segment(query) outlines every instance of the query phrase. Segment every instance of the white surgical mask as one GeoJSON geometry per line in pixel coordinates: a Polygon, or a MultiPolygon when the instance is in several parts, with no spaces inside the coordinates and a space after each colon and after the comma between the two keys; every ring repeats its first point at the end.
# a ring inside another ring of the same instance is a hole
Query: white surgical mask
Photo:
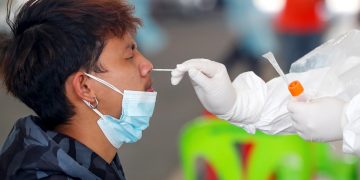
{"type": "Polygon", "coordinates": [[[111,144],[116,148],[120,148],[123,143],[133,143],[139,140],[142,136],[142,131],[149,126],[149,122],[154,110],[156,100],[157,92],[151,92],[137,91],[125,90],[122,92],[117,88],[109,83],[101,79],[90,74],[85,73],[85,75],[99,82],[117,92],[123,96],[122,103],[122,113],[119,119],[116,118],[109,115],[103,115],[97,108],[93,106],[88,102],[84,100],[83,101],[97,113],[101,117],[97,122],[102,131],[111,144]]]}

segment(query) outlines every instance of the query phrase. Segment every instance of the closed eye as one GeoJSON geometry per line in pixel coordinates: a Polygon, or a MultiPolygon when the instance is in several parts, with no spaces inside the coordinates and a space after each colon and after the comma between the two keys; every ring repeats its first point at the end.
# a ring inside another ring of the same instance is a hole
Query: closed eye
{"type": "Polygon", "coordinates": [[[133,60],[134,58],[134,56],[132,56],[128,58],[125,59],[128,60],[133,60]]]}

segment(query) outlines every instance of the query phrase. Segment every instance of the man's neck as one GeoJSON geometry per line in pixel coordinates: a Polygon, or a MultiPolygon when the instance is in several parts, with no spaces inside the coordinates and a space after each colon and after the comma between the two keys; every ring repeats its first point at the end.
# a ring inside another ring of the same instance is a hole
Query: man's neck
{"type": "Polygon", "coordinates": [[[58,126],[55,130],[60,133],[64,134],[73,138],[86,146],[99,156],[105,160],[109,165],[113,160],[116,154],[116,148],[112,146],[97,124],[96,120],[90,118],[86,119],[81,119],[75,115],[69,123],[58,126]]]}

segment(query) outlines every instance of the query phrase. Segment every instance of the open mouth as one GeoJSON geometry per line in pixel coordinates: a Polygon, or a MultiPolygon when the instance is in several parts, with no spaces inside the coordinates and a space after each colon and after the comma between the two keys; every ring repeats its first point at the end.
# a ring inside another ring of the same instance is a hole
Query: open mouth
{"type": "Polygon", "coordinates": [[[153,87],[152,86],[152,80],[150,79],[146,85],[145,87],[145,91],[148,92],[154,92],[155,91],[153,87]]]}
{"type": "Polygon", "coordinates": [[[151,86],[149,89],[148,87],[146,91],[149,92],[154,92],[155,91],[151,86]]]}

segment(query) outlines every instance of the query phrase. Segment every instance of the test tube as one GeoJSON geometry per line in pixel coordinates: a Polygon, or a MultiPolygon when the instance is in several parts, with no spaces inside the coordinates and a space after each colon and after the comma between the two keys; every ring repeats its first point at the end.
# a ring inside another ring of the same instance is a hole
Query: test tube
{"type": "Polygon", "coordinates": [[[288,85],[288,89],[293,97],[294,97],[299,101],[305,102],[307,101],[307,97],[306,96],[303,92],[304,92],[304,89],[301,83],[299,82],[301,81],[296,80],[294,81],[293,81],[288,85]]]}
{"type": "Polygon", "coordinates": [[[267,59],[278,73],[283,79],[288,86],[289,82],[287,78],[280,67],[275,58],[272,52],[269,52],[263,55],[262,56],[267,59]]]}
{"type": "Polygon", "coordinates": [[[304,92],[304,89],[300,81],[296,80],[289,83],[289,81],[283,72],[276,60],[273,54],[274,53],[269,52],[265,54],[264,53],[263,57],[268,60],[278,73],[283,79],[288,87],[288,89],[291,95],[297,99],[299,101],[307,101],[307,99],[303,92],[304,92]]]}

